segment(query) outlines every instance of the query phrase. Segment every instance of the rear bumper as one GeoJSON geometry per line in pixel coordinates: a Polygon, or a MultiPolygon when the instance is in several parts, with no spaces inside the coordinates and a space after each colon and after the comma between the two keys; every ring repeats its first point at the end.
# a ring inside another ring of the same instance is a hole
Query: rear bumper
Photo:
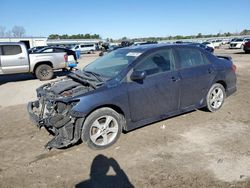
{"type": "Polygon", "coordinates": [[[237,91],[237,87],[235,86],[231,88],[228,88],[226,91],[227,97],[233,94],[237,91]]]}

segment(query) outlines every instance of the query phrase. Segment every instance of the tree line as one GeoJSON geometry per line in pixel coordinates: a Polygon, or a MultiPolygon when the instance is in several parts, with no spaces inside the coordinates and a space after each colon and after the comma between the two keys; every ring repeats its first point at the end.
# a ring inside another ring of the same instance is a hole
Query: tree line
{"type": "Polygon", "coordinates": [[[136,42],[137,41],[152,41],[169,40],[175,40],[190,39],[207,38],[220,37],[224,38],[222,37],[239,36],[250,35],[250,30],[245,29],[245,30],[242,31],[238,33],[238,32],[233,33],[227,32],[223,33],[211,34],[205,34],[199,33],[196,35],[186,35],[188,36],[179,35],[163,37],[152,37],[136,38],[130,39],[126,37],[119,39],[119,41],[126,40],[131,40],[136,42]]]}
{"type": "Polygon", "coordinates": [[[69,35],[65,34],[61,35],[57,34],[52,34],[50,35],[49,35],[48,39],[101,39],[100,35],[98,34],[79,34],[69,35]]]}
{"type": "MultiPolygon", "coordinates": [[[[170,40],[176,40],[189,39],[202,38],[223,37],[237,36],[246,35],[250,35],[250,30],[246,29],[242,30],[244,31],[232,33],[228,32],[223,33],[211,34],[205,34],[199,33],[196,35],[186,35],[188,36],[180,35],[161,37],[151,37],[133,38],[131,39],[127,37],[123,37],[119,39],[115,40],[111,38],[107,38],[108,43],[109,42],[118,42],[126,40],[130,40],[134,42],[139,41],[149,41],[170,40]]],[[[101,36],[98,34],[92,34],[86,33],[88,34],[75,34],[71,35],[65,34],[60,35],[58,34],[50,34],[48,38],[49,39],[101,39],[101,36]]],[[[15,26],[11,29],[6,31],[6,27],[2,26],[0,26],[0,37],[24,37],[26,32],[24,27],[22,26],[15,26]]]]}

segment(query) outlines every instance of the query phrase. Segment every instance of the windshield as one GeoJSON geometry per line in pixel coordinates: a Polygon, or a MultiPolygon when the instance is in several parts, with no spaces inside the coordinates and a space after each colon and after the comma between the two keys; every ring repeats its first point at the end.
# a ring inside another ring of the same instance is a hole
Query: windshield
{"type": "Polygon", "coordinates": [[[234,40],[234,42],[242,42],[244,40],[242,39],[238,39],[234,40]]]}
{"type": "Polygon", "coordinates": [[[131,49],[119,49],[105,55],[105,56],[99,58],[90,64],[86,66],[83,70],[85,71],[92,72],[104,77],[111,78],[115,77],[117,75],[125,68],[131,63],[139,56],[141,55],[141,52],[132,51],[131,49]]]}

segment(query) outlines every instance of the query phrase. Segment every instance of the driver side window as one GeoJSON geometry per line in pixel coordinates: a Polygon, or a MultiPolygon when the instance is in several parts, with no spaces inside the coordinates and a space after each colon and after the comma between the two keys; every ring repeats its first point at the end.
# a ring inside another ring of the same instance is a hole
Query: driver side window
{"type": "Polygon", "coordinates": [[[163,50],[160,50],[151,54],[144,59],[135,67],[135,71],[145,71],[147,75],[151,75],[163,72],[174,70],[174,59],[173,54],[171,49],[167,49],[163,50]]]}

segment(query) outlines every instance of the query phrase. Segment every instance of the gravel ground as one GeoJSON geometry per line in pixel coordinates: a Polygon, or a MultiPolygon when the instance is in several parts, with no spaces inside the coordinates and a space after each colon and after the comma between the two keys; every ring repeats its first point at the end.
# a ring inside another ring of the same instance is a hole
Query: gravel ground
{"type": "MultiPolygon", "coordinates": [[[[230,50],[224,47],[216,50],[216,54],[232,56],[237,68],[238,81],[237,85],[238,89],[237,93],[227,99],[222,109],[215,113],[211,113],[199,110],[155,123],[122,135],[115,145],[105,150],[95,151],[82,144],[66,149],[46,151],[43,146],[51,137],[43,128],[40,132],[30,121],[26,109],[26,103],[35,98],[35,89],[43,83],[35,79],[30,75],[22,75],[0,76],[0,187],[87,187],[93,186],[100,187],[174,187],[178,188],[185,187],[250,187],[250,98],[250,54],[245,54],[240,50],[230,50]]],[[[80,61],[80,68],[97,57],[97,55],[84,55],[80,61]]],[[[64,75],[61,73],[56,74],[60,77],[64,75]]]]}

